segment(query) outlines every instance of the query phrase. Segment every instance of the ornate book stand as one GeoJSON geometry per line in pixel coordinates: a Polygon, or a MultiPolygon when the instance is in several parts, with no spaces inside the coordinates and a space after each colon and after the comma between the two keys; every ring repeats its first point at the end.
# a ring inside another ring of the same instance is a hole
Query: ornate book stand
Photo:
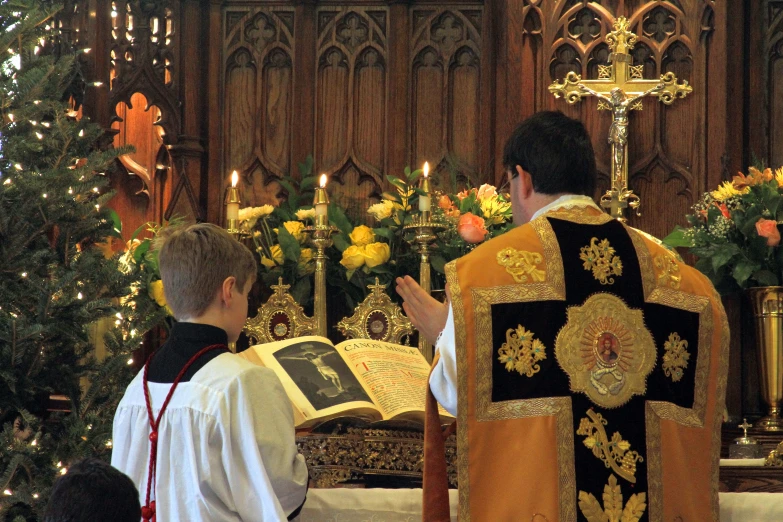
{"type": "MultiPolygon", "coordinates": [[[[421,487],[423,467],[424,447],[422,427],[414,423],[385,421],[369,424],[350,418],[337,418],[320,425],[311,432],[296,438],[300,453],[305,456],[311,480],[316,488],[330,488],[342,483],[353,483],[371,487],[421,487]]],[[[457,488],[456,447],[456,437],[452,434],[446,441],[447,472],[450,487],[457,488]]]]}

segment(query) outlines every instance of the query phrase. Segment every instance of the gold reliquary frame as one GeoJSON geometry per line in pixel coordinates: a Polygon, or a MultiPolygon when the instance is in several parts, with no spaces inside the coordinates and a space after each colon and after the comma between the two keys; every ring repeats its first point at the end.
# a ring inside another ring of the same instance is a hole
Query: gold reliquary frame
{"type": "Polygon", "coordinates": [[[408,337],[406,344],[414,330],[412,323],[404,314],[401,308],[391,301],[390,297],[385,292],[386,285],[380,285],[377,277],[374,285],[367,285],[371,292],[362,303],[357,306],[352,316],[343,319],[337,324],[337,328],[349,339],[369,339],[401,344],[404,337],[408,337]]]}
{"type": "Polygon", "coordinates": [[[302,308],[288,292],[290,285],[284,285],[281,276],[277,285],[271,285],[274,293],[265,304],[260,307],[256,316],[247,320],[243,330],[250,340],[251,344],[259,344],[278,341],[308,335],[315,335],[317,331],[316,319],[312,317],[307,317],[302,308]]]}

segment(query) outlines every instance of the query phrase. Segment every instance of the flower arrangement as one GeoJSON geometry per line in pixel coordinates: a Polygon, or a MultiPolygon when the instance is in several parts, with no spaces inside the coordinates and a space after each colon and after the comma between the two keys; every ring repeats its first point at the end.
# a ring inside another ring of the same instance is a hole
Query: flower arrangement
{"type": "MultiPolygon", "coordinates": [[[[418,198],[424,193],[417,187],[423,171],[406,168],[402,177],[386,176],[393,189],[383,194],[381,201],[371,204],[364,215],[349,215],[339,204],[339,198],[332,198],[328,208],[329,222],[338,229],[333,236],[333,246],[327,249],[327,284],[343,296],[348,310],[352,309],[369,294],[368,286],[377,280],[390,287],[396,277],[407,274],[418,278],[420,257],[410,243],[412,233],[404,228],[418,217],[418,198]]],[[[309,245],[305,228],[314,223],[315,213],[311,203],[316,179],[312,174],[312,157],[299,166],[301,175],[299,181],[287,176],[280,181],[288,196],[277,206],[268,205],[241,209],[238,217],[240,229],[251,235],[260,263],[260,277],[267,286],[277,283],[279,277],[291,285],[290,294],[307,309],[312,303],[312,274],[315,270],[314,251],[309,245]]],[[[511,204],[492,184],[451,193],[436,193],[438,205],[432,205],[432,220],[446,226],[438,235],[430,260],[434,270],[433,289],[445,286],[444,267],[446,263],[463,255],[480,243],[504,232],[510,227],[511,204]]],[[[391,298],[396,299],[394,292],[390,291],[391,298]]]]}
{"type": "Polygon", "coordinates": [[[481,243],[507,231],[513,226],[511,222],[512,212],[508,197],[499,193],[494,185],[484,184],[477,188],[469,188],[453,194],[441,194],[438,199],[438,207],[435,213],[436,219],[447,225],[446,231],[440,234],[437,244],[440,254],[435,256],[433,264],[438,272],[443,272],[440,257],[445,262],[461,257],[481,243]]]}
{"type": "Polygon", "coordinates": [[[693,207],[694,213],[687,216],[689,227],[685,228],[678,226],[663,242],[670,247],[687,247],[689,252],[699,257],[695,267],[708,276],[721,294],[726,294],[751,287],[780,285],[783,280],[783,251],[780,247],[781,238],[780,227],[783,222],[783,167],[773,172],[770,168],[762,169],[750,167],[747,175],[740,173],[731,180],[723,183],[715,190],[705,193],[693,207]]]}
{"type": "Polygon", "coordinates": [[[267,287],[277,283],[280,277],[291,286],[290,293],[301,305],[308,305],[312,300],[312,284],[310,276],[315,270],[314,252],[307,244],[306,226],[313,223],[315,216],[315,211],[311,205],[300,206],[300,202],[311,201],[316,178],[312,175],[312,157],[308,157],[305,163],[298,164],[302,179],[298,181],[291,177],[285,177],[279,181],[287,193],[287,197],[279,206],[265,205],[240,209],[238,217],[240,230],[249,234],[260,260],[260,277],[267,287]]]}

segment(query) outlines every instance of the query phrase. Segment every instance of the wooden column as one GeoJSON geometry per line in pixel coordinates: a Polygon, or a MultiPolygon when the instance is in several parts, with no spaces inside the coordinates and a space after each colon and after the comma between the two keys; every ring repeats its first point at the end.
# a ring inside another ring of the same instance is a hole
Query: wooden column
{"type": "Polygon", "coordinates": [[[202,8],[198,0],[185,0],[180,4],[178,64],[178,88],[181,111],[180,116],[181,120],[180,133],[169,149],[172,159],[172,198],[163,216],[166,220],[176,215],[203,221],[207,218],[206,207],[208,198],[209,182],[204,163],[205,153],[203,146],[205,133],[204,102],[207,66],[203,51],[207,43],[208,25],[202,15],[202,8]]]}
{"type": "Polygon", "coordinates": [[[225,179],[227,175],[223,160],[224,155],[223,150],[222,116],[224,108],[223,97],[224,88],[223,81],[223,59],[221,51],[223,46],[217,44],[222,41],[223,25],[222,0],[210,0],[207,14],[208,20],[208,41],[215,43],[209,46],[207,57],[208,61],[206,79],[206,106],[205,117],[207,121],[207,141],[206,162],[210,188],[207,200],[207,220],[213,223],[223,224],[224,218],[224,192],[223,188],[226,184],[225,179]]]}

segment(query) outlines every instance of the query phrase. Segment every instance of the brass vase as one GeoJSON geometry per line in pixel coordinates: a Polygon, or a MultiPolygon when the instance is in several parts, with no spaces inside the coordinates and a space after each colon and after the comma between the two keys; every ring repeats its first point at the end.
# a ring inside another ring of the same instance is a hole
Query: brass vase
{"type": "Polygon", "coordinates": [[[783,401],[783,286],[771,286],[769,287],[755,287],[747,290],[754,319],[756,338],[756,343],[759,356],[759,368],[761,379],[761,388],[762,396],[768,408],[768,415],[757,422],[755,426],[770,431],[783,431],[783,419],[781,419],[781,401],[783,401]]]}

